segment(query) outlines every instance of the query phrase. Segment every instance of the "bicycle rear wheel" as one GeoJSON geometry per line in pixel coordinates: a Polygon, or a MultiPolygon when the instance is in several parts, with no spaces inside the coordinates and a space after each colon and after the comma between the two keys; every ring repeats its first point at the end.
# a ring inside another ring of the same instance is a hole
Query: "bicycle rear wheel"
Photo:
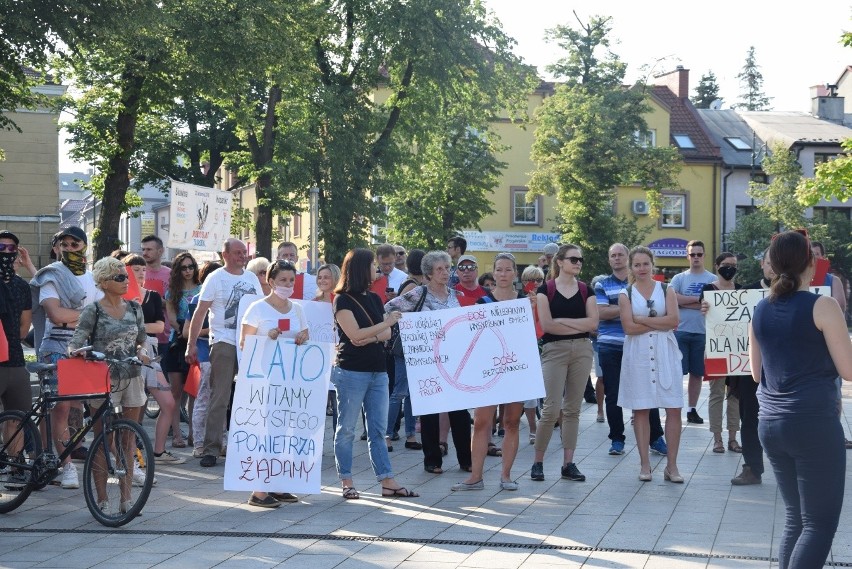
{"type": "Polygon", "coordinates": [[[32,466],[37,458],[42,452],[41,441],[38,431],[32,421],[22,411],[5,411],[0,414],[0,513],[8,513],[19,507],[28,497],[33,489],[34,470],[21,468],[24,465],[32,466]]]}
{"type": "Polygon", "coordinates": [[[145,505],[153,485],[154,473],[153,447],[147,434],[136,422],[124,419],[119,419],[112,422],[104,433],[99,434],[90,448],[84,467],[83,487],[87,505],[94,518],[101,524],[111,527],[123,526],[137,516],[145,505]],[[139,488],[133,486],[133,470],[140,467],[144,473],[144,480],[139,488]],[[143,460],[136,461],[137,452],[141,453],[143,460]]]}

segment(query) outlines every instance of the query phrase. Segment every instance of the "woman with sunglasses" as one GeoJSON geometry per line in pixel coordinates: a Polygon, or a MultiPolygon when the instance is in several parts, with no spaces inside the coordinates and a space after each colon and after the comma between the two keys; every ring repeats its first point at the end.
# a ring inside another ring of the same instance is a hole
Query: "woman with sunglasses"
{"type": "MultiPolygon", "coordinates": [[[[180,408],[183,395],[183,386],[189,367],[183,355],[187,346],[187,340],[183,335],[183,328],[189,312],[189,301],[201,291],[197,263],[190,253],[184,252],[177,255],[172,262],[168,289],[165,294],[166,306],[166,314],[172,330],[169,342],[169,348],[161,363],[162,370],[167,373],[173,398],[177,404],[171,415],[171,424],[173,436],[172,448],[185,448],[187,444],[180,430],[180,408]]],[[[192,433],[191,419],[193,407],[191,397],[188,407],[189,433],[192,433]]]]}
{"type": "Polygon", "coordinates": [[[844,448],[844,434],[838,411],[839,395],[835,382],[837,377],[852,379],[852,346],[840,306],[832,296],[819,296],[808,291],[816,269],[815,260],[808,237],[796,231],[787,231],[774,237],[769,248],[769,261],[777,277],[772,281],[769,296],[760,301],[755,308],[749,332],[749,350],[752,378],[759,383],[759,436],[773,469],[786,510],[785,526],[778,549],[779,569],[823,567],[831,548],[842,509],[847,460],[844,448]]]}
{"type": "MultiPolygon", "coordinates": [[[[244,313],[241,324],[240,345],[242,350],[247,336],[258,335],[268,337],[270,341],[275,341],[279,338],[290,338],[299,346],[309,339],[309,333],[302,306],[289,300],[293,293],[297,272],[295,266],[288,261],[277,261],[269,265],[265,276],[270,292],[265,297],[250,304],[244,313]]],[[[254,491],[248,499],[248,505],[269,508],[277,507],[283,502],[297,502],[299,497],[287,492],[268,492],[254,491]]]]}
{"type": "MultiPolygon", "coordinates": [[[[727,417],[728,441],[727,447],[730,452],[742,453],[742,448],[737,441],[736,437],[740,427],[739,403],[737,385],[739,381],[739,376],[718,376],[709,378],[710,390],[708,402],[708,410],[710,425],[710,430],[714,438],[713,453],[725,453],[725,448],[722,437],[722,424],[723,406],[727,400],[727,417]]],[[[704,285],[700,298],[702,305],[701,312],[705,315],[704,304],[704,292],[711,291],[736,290],[743,287],[733,281],[737,271],[737,259],[735,255],[729,252],[722,252],[715,260],[715,267],[717,279],[711,283],[704,285]]]]}
{"type": "Polygon", "coordinates": [[[535,441],[535,457],[531,472],[531,479],[539,481],[544,480],[543,459],[561,409],[561,437],[563,449],[562,478],[580,482],[586,479],[573,461],[578,435],[580,410],[586,383],[594,360],[590,333],[596,331],[598,324],[598,311],[594,293],[587,285],[578,279],[583,263],[582,251],[576,244],[561,245],[554,257],[549,274],[551,279],[537,289],[536,309],[542,330],[542,368],[546,393],[535,441]]]}
{"type": "Polygon", "coordinates": [[[631,274],[631,284],[619,294],[619,307],[621,322],[626,336],[624,346],[617,405],[634,411],[634,432],[640,460],[639,480],[644,482],[652,479],[649,454],[650,434],[649,410],[661,407],[666,408],[665,439],[668,443],[667,464],[664,470],[664,480],[676,483],[684,483],[676,464],[682,427],[681,412],[683,404],[683,377],[680,360],[681,356],[673,331],[678,325],[679,313],[677,296],[674,289],[653,279],[654,267],[653,253],[647,247],[636,247],[629,252],[628,261],[631,274]]]}

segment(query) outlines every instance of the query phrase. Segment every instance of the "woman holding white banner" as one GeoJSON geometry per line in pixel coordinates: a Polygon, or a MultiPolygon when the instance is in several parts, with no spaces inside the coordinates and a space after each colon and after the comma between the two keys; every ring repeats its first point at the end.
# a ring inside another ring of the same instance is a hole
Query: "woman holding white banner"
{"type": "MultiPolygon", "coordinates": [[[[483,474],[485,458],[488,452],[488,445],[491,441],[491,432],[496,405],[477,407],[474,412],[474,429],[472,445],[472,471],[467,479],[452,486],[452,491],[480,490],[484,488],[483,474]]],[[[502,490],[514,491],[518,489],[518,483],[512,479],[511,469],[518,450],[520,419],[524,411],[524,401],[504,403],[500,426],[505,430],[502,448],[502,465],[500,485],[502,490]]],[[[493,275],[497,285],[483,297],[477,300],[476,304],[486,304],[494,302],[507,301],[528,298],[524,292],[518,292],[514,287],[514,282],[517,272],[515,257],[509,253],[500,253],[495,257],[493,275]]]]}
{"type": "MultiPolygon", "coordinates": [[[[302,344],[309,339],[307,323],[300,305],[289,300],[293,293],[296,276],[296,267],[288,261],[278,261],[268,266],[265,279],[270,291],[267,296],[250,304],[246,310],[241,323],[240,346],[242,350],[246,336],[265,335],[272,341],[276,341],[280,337],[293,339],[297,345],[302,344]]],[[[297,502],[298,498],[290,493],[270,493],[254,491],[248,499],[248,505],[269,508],[277,507],[283,502],[297,502]]]]}
{"type": "Polygon", "coordinates": [[[681,411],[683,404],[683,377],[681,365],[681,356],[673,330],[678,326],[679,318],[677,299],[674,289],[653,279],[654,267],[653,253],[647,247],[636,247],[629,252],[629,265],[632,283],[619,294],[620,319],[626,336],[624,346],[618,403],[620,407],[632,409],[634,413],[634,432],[640,460],[639,480],[646,482],[652,479],[649,454],[650,432],[649,409],[666,408],[665,439],[668,443],[667,464],[664,470],[664,480],[676,483],[684,482],[676,464],[681,433],[681,411]]]}
{"type": "Polygon", "coordinates": [[[852,348],[843,315],[836,300],[829,296],[818,296],[808,290],[816,269],[815,260],[807,234],[788,230],[774,237],[769,248],[769,260],[777,276],[772,282],[769,296],[758,303],[754,311],[749,334],[749,349],[752,377],[759,384],[759,436],[773,469],[786,510],[785,525],[778,551],[779,569],[822,567],[830,551],[842,508],[847,463],[843,430],[838,411],[839,396],[835,382],[837,376],[852,380],[852,348]]]}
{"type": "MultiPolygon", "coordinates": [[[[426,287],[420,286],[388,302],[384,307],[390,314],[403,312],[441,310],[460,307],[458,297],[461,293],[448,287],[452,258],[444,251],[432,251],[425,254],[421,262],[421,269],[426,281],[426,287]]],[[[439,436],[439,413],[421,415],[421,438],[424,457],[424,470],[432,474],[443,474],[442,457],[444,453],[439,436]]],[[[471,472],[470,414],[466,408],[448,412],[456,453],[460,468],[464,471],[471,472]]]]}
{"type": "Polygon", "coordinates": [[[419,495],[399,485],[394,478],[384,437],[388,412],[389,391],[383,342],[391,338],[391,327],[401,319],[401,313],[396,311],[384,316],[380,297],[368,289],[377,276],[377,267],[372,250],[359,248],[349,251],[343,261],[340,280],[335,288],[334,313],[340,340],[331,379],[336,388],[339,414],[334,443],[335,460],[344,498],[348,500],[360,498],[352,479],[352,451],[356,423],[362,407],[365,414],[370,458],[374,472],[381,485],[382,496],[407,498],[419,495]]]}
{"type": "Polygon", "coordinates": [[[578,279],[583,263],[582,251],[576,244],[561,245],[554,257],[549,274],[552,278],[537,289],[536,308],[542,330],[542,367],[546,393],[535,441],[535,456],[530,475],[532,480],[544,481],[543,459],[561,409],[563,416],[561,422],[561,435],[563,450],[561,478],[581,482],[586,480],[574,462],[574,452],[578,438],[580,409],[588,377],[593,364],[593,350],[589,333],[597,330],[599,319],[595,295],[586,284],[578,279]]]}

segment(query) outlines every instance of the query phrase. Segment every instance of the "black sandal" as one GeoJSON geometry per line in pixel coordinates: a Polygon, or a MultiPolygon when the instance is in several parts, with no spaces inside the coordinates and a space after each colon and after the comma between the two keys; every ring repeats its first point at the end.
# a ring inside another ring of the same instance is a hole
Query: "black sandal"
{"type": "Polygon", "coordinates": [[[360,496],[357,490],[353,487],[347,486],[342,487],[342,494],[344,499],[348,500],[359,499],[360,496]]]}
{"type": "Polygon", "coordinates": [[[442,457],[443,456],[447,456],[448,454],[448,443],[444,442],[442,442],[438,445],[441,450],[442,457]]]}
{"type": "Polygon", "coordinates": [[[416,441],[406,441],[405,444],[405,448],[408,449],[416,450],[420,450],[422,449],[422,445],[420,442],[416,441]]]}
{"type": "Polygon", "coordinates": [[[382,496],[385,497],[413,498],[419,497],[419,494],[411,491],[404,487],[394,489],[382,486],[382,496]]]}
{"type": "Polygon", "coordinates": [[[488,443],[488,447],[487,454],[488,456],[497,457],[502,457],[502,449],[498,448],[494,443],[488,443]]]}
{"type": "Polygon", "coordinates": [[[433,474],[443,474],[443,469],[439,466],[424,466],[424,470],[428,473],[433,474]]]}

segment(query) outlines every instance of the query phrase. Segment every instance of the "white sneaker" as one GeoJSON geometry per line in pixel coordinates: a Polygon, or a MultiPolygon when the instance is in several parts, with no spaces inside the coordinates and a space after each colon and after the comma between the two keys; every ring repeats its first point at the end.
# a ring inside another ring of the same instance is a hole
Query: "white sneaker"
{"type": "MultiPolygon", "coordinates": [[[[142,469],[137,466],[134,470],[132,475],[133,479],[133,486],[140,487],[144,487],[145,477],[145,473],[142,469]]],[[[152,482],[152,486],[157,484],[157,479],[154,475],[152,482]]]]}
{"type": "Polygon", "coordinates": [[[62,469],[61,484],[61,488],[66,489],[75,489],[79,488],[79,481],[76,466],[70,462],[64,465],[62,469]]]}
{"type": "Polygon", "coordinates": [[[186,462],[184,458],[176,456],[169,451],[165,449],[160,456],[155,456],[154,460],[155,464],[182,464],[186,462]]]}

